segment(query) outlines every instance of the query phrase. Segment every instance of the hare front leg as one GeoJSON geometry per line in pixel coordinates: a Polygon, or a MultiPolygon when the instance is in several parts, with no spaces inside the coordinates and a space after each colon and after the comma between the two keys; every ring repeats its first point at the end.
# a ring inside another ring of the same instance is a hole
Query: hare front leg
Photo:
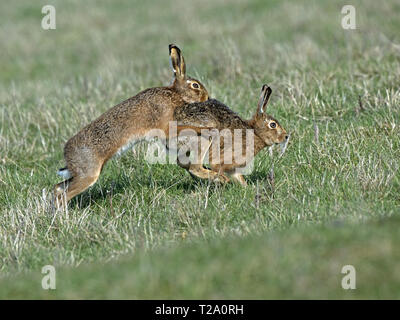
{"type": "Polygon", "coordinates": [[[238,182],[243,186],[247,186],[247,182],[246,181],[241,173],[236,173],[238,172],[231,174],[232,179],[233,179],[237,182],[238,182]]]}

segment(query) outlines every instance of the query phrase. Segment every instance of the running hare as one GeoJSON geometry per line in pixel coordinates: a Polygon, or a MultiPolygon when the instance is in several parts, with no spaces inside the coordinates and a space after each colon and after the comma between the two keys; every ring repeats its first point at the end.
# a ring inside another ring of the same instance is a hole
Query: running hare
{"type": "MultiPolygon", "coordinates": [[[[265,109],[272,91],[267,85],[263,85],[256,112],[250,120],[244,120],[237,114],[222,103],[214,99],[199,103],[186,104],[179,108],[175,109],[174,118],[177,122],[178,127],[185,127],[194,134],[202,136],[199,138],[194,137],[196,146],[189,151],[189,153],[196,149],[194,161],[189,161],[185,164],[179,162],[179,165],[185,168],[194,176],[215,180],[230,181],[225,173],[229,174],[234,179],[246,186],[246,182],[241,173],[236,169],[244,167],[259,151],[268,146],[275,144],[285,144],[288,140],[288,135],[285,129],[281,126],[277,120],[265,113],[265,109]],[[209,153],[209,164],[212,170],[204,168],[203,163],[207,152],[209,153]],[[200,148],[199,139],[205,139],[212,142],[206,143],[206,148],[200,148]],[[251,141],[246,140],[246,130],[250,130],[254,134],[251,141]],[[246,145],[253,144],[253,147],[250,154],[246,154],[247,150],[246,145]],[[217,136],[209,133],[213,130],[217,129],[217,136]],[[225,153],[229,155],[226,159],[225,153]],[[239,136],[234,134],[239,132],[239,136]]],[[[180,131],[180,135],[178,138],[178,147],[183,148],[186,150],[191,149],[184,143],[188,143],[182,137],[190,135],[190,132],[180,131]],[[179,139],[182,139],[183,143],[179,145],[179,139]]]]}
{"type": "Polygon", "coordinates": [[[117,152],[123,150],[125,146],[130,145],[145,138],[147,132],[153,129],[161,129],[168,136],[169,121],[173,120],[173,116],[175,109],[187,103],[202,102],[208,100],[208,93],[205,87],[197,80],[186,76],[186,68],[184,59],[179,48],[171,44],[169,48],[170,59],[174,74],[174,81],[170,86],[151,88],[145,90],[113,107],[85,127],[74,136],[68,140],[64,148],[64,156],[66,163],[66,167],[59,170],[58,174],[68,180],[66,180],[54,186],[55,205],[61,207],[72,198],[81,193],[96,182],[106,162],[117,152]]]}

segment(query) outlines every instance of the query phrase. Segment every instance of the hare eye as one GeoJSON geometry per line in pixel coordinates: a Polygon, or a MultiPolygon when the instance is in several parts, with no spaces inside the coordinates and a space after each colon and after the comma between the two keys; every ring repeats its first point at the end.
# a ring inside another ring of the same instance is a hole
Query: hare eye
{"type": "Polygon", "coordinates": [[[270,128],[272,129],[276,128],[276,123],[274,122],[270,122],[269,125],[270,128]]]}
{"type": "Polygon", "coordinates": [[[192,84],[192,88],[197,89],[199,88],[199,84],[194,82],[192,84]]]}

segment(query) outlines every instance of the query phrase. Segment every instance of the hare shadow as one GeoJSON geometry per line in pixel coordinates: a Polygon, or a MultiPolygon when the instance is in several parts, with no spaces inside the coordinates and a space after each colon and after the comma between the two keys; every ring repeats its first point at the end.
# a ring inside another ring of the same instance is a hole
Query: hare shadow
{"type": "Polygon", "coordinates": [[[247,182],[255,185],[255,184],[259,183],[263,184],[267,184],[270,180],[268,176],[269,175],[262,172],[254,172],[249,175],[245,176],[245,178],[247,182]]]}
{"type": "MultiPolygon", "coordinates": [[[[132,187],[130,179],[127,175],[123,174],[116,179],[108,179],[100,182],[100,186],[98,185],[86,191],[82,194],[72,199],[68,205],[71,208],[75,208],[84,209],[98,202],[104,201],[108,198],[110,202],[113,196],[124,193],[128,189],[132,187]]],[[[171,180],[161,179],[154,182],[154,180],[143,178],[140,180],[140,184],[147,187],[153,187],[156,185],[157,187],[170,192],[186,193],[188,194],[196,191],[200,187],[214,183],[194,177],[184,175],[189,173],[182,173],[182,178],[176,182],[171,182],[171,180]]],[[[215,188],[209,192],[212,193],[215,188]]]]}
{"type": "MultiPolygon", "coordinates": [[[[104,202],[108,200],[111,203],[113,197],[130,189],[137,190],[137,185],[132,185],[132,178],[121,171],[116,178],[109,176],[102,179],[90,189],[79,195],[71,200],[68,205],[71,208],[84,209],[94,204],[104,202]]],[[[177,181],[169,179],[155,179],[149,176],[137,175],[137,180],[135,183],[149,188],[156,187],[168,192],[175,192],[179,194],[187,194],[192,193],[205,186],[212,185],[215,187],[209,189],[209,193],[212,194],[221,188],[226,188],[233,185],[233,183],[221,184],[202,179],[192,175],[188,171],[182,170],[177,181]]],[[[263,171],[254,171],[249,174],[245,175],[245,179],[249,185],[265,187],[269,190],[273,190],[273,185],[274,181],[271,181],[271,176],[263,171]]]]}
{"type": "MultiPolygon", "coordinates": [[[[68,205],[71,208],[85,209],[98,202],[104,201],[108,198],[111,203],[113,196],[123,193],[130,188],[132,188],[131,180],[128,175],[121,174],[116,178],[108,178],[102,181],[96,186],[91,188],[80,195],[72,199],[68,205]]],[[[193,192],[202,187],[209,185],[215,185],[215,187],[210,189],[210,194],[215,193],[218,187],[225,188],[233,183],[228,183],[222,185],[205,180],[192,176],[187,172],[182,172],[182,178],[176,182],[171,182],[171,180],[162,179],[155,181],[150,178],[143,177],[139,180],[141,185],[148,187],[156,186],[164,190],[169,190],[169,192],[187,193],[188,194],[193,192]]],[[[251,185],[259,185],[268,187],[269,190],[271,186],[271,177],[261,171],[257,171],[245,176],[246,181],[251,185]]]]}

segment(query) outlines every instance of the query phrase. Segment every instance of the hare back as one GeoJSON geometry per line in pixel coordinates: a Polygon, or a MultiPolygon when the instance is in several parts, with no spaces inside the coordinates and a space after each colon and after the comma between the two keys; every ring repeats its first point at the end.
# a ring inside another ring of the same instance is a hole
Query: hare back
{"type": "Polygon", "coordinates": [[[109,158],[117,152],[126,149],[129,145],[142,139],[150,129],[158,128],[165,131],[168,127],[168,119],[172,120],[173,110],[176,106],[184,104],[179,95],[173,88],[167,87],[161,87],[159,88],[151,88],[143,91],[131,98],[124,101],[110,109],[85,127],[68,141],[64,150],[65,154],[70,149],[79,149],[83,147],[91,149],[95,154],[101,158],[109,158]]]}
{"type": "Polygon", "coordinates": [[[229,128],[236,129],[243,128],[241,129],[249,128],[249,125],[235,112],[221,102],[215,99],[210,99],[204,102],[187,104],[175,109],[174,114],[174,118],[178,123],[178,125],[187,125],[201,127],[212,127],[218,129],[222,129],[229,128]]]}

